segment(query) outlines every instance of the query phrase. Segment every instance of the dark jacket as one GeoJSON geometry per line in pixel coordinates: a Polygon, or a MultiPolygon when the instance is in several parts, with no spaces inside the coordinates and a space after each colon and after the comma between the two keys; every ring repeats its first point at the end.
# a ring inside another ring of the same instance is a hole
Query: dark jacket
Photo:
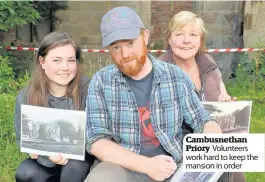
{"type": "MultiPolygon", "coordinates": [[[[201,81],[202,87],[201,91],[195,90],[202,101],[218,101],[218,97],[221,93],[220,89],[220,85],[222,78],[222,76],[217,66],[217,65],[211,56],[207,54],[203,54],[196,56],[195,59],[199,68],[200,79],[201,81]]],[[[159,57],[160,60],[174,64],[175,64],[175,60],[174,62],[173,57],[172,51],[168,51],[168,52],[159,57]]]]}

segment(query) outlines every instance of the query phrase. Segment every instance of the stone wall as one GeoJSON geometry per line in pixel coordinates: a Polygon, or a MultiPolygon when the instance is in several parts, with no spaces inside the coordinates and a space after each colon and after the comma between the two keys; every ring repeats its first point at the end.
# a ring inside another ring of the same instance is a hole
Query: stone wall
{"type": "Polygon", "coordinates": [[[140,14],[147,28],[151,27],[150,26],[150,2],[146,1],[100,1],[96,2],[86,1],[69,1],[69,9],[65,11],[61,11],[56,13],[57,17],[62,20],[60,23],[55,25],[55,31],[65,31],[69,33],[77,42],[90,48],[101,48],[101,42],[100,27],[101,19],[108,10],[118,6],[127,6],[133,8],[136,12],[140,14]]]}
{"type": "Polygon", "coordinates": [[[150,28],[151,34],[150,47],[154,49],[162,49],[163,47],[163,43],[164,37],[166,33],[166,30],[169,19],[175,14],[181,11],[186,10],[192,11],[193,7],[193,5],[192,1],[154,1],[152,2],[151,3],[151,30],[150,28]]]}
{"type": "Polygon", "coordinates": [[[258,42],[261,41],[261,45],[262,43],[264,48],[265,46],[265,2],[260,1],[252,2],[247,1],[245,6],[244,15],[244,45],[247,47],[256,47],[258,42]]]}
{"type": "MultiPolygon", "coordinates": [[[[200,15],[203,19],[208,33],[206,37],[206,46],[208,49],[213,48],[239,48],[244,47],[243,40],[243,31],[244,11],[245,1],[196,1],[193,8],[196,13],[200,15]]],[[[240,53],[211,53],[218,65],[222,73],[224,78],[229,77],[235,65],[238,61],[240,53]]]]}

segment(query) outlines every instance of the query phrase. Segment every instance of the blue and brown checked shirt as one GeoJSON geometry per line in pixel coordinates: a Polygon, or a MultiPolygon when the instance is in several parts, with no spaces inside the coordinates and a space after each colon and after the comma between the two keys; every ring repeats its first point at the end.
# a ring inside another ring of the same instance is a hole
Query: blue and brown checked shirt
{"type": "MultiPolygon", "coordinates": [[[[204,109],[194,90],[194,86],[189,79],[180,68],[174,65],[164,62],[158,60],[152,56],[148,55],[153,65],[154,78],[150,100],[150,116],[153,128],[156,135],[163,148],[173,157],[176,162],[182,162],[182,123],[185,122],[191,126],[195,133],[199,133],[203,131],[203,126],[210,118],[208,113],[204,109]]],[[[141,147],[140,142],[140,122],[137,104],[133,94],[126,82],[124,76],[115,65],[110,65],[98,71],[93,77],[89,85],[86,109],[87,117],[87,144],[86,148],[89,153],[92,145],[96,141],[102,138],[107,138],[113,140],[120,145],[133,152],[139,153],[141,147]]]]}

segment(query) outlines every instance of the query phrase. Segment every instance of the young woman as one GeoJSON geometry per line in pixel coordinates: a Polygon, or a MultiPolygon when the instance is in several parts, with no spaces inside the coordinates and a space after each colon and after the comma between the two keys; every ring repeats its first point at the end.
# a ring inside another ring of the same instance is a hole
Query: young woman
{"type": "MultiPolygon", "coordinates": [[[[195,90],[201,101],[229,101],[237,99],[232,97],[227,93],[224,83],[223,83],[221,74],[215,62],[211,56],[207,54],[203,54],[205,48],[204,43],[205,36],[206,32],[203,20],[193,13],[189,11],[182,11],[173,16],[168,23],[168,27],[165,39],[166,46],[168,49],[167,53],[166,53],[160,57],[160,60],[168,62],[174,64],[178,65],[189,77],[195,85],[195,90]]],[[[225,173],[221,177],[218,182],[244,182],[246,181],[245,177],[243,173],[225,173]]],[[[191,128],[184,125],[183,128],[184,135],[192,132],[191,128]]]]}
{"type": "MultiPolygon", "coordinates": [[[[20,136],[21,104],[25,104],[37,106],[73,110],[84,110],[89,80],[84,74],[82,68],[82,64],[80,54],[80,50],[69,36],[64,33],[53,32],[49,34],[41,41],[36,60],[31,80],[28,86],[21,91],[17,96],[15,114],[15,123],[16,139],[19,146],[20,142],[20,136]]],[[[85,179],[94,160],[93,156],[87,154],[85,161],[69,160],[59,155],[55,157],[39,156],[35,154],[30,154],[30,158],[23,161],[19,166],[16,172],[16,182],[35,182],[39,181],[46,182],[54,181],[71,182],[83,182],[85,179]]]]}

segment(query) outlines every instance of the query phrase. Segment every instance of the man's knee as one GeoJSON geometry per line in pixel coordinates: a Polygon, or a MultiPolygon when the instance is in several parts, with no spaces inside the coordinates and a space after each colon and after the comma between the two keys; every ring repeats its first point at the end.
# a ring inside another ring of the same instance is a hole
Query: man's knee
{"type": "Polygon", "coordinates": [[[128,170],[119,165],[114,164],[109,162],[101,162],[92,169],[85,181],[86,182],[105,182],[106,180],[110,182],[129,182],[134,181],[133,178],[132,172],[131,172],[128,170]]]}

